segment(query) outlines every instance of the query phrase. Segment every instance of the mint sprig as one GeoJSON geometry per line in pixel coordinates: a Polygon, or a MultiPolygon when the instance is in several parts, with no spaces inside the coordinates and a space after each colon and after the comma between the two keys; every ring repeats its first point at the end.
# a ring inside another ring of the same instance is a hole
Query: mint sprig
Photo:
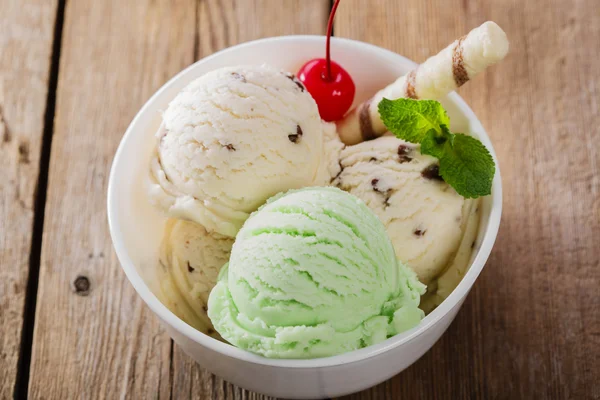
{"type": "Polygon", "coordinates": [[[450,121],[444,108],[436,100],[423,100],[401,99],[391,101],[385,98],[380,101],[378,106],[379,112],[386,127],[400,138],[411,143],[421,143],[430,129],[434,129],[436,132],[441,133],[441,125],[449,125],[450,121]],[[395,132],[401,132],[401,136],[395,132]]]}
{"type": "Polygon", "coordinates": [[[395,136],[408,142],[421,144],[421,153],[438,158],[440,176],[462,196],[466,198],[475,198],[491,194],[492,179],[495,173],[495,163],[487,148],[478,140],[470,136],[460,133],[451,133],[448,127],[450,122],[446,112],[440,103],[434,100],[418,100],[401,98],[396,100],[382,99],[378,106],[381,118],[385,125],[395,136]]]}

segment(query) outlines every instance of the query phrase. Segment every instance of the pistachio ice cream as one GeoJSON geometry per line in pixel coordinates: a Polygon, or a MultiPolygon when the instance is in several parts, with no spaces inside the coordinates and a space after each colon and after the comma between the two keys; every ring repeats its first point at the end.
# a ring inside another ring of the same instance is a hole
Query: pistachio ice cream
{"type": "Polygon", "coordinates": [[[237,235],[228,266],[221,271],[218,282],[210,295],[208,313],[218,333],[227,341],[240,348],[272,358],[309,358],[331,356],[375,344],[417,325],[424,315],[418,306],[425,289],[413,272],[397,259],[384,227],[375,214],[358,198],[335,187],[301,189],[276,196],[251,216],[237,235]]]}

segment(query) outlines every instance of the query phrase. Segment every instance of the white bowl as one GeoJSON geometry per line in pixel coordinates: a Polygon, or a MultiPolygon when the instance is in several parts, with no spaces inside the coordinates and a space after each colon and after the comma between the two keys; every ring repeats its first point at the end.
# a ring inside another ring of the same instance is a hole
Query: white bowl
{"type": "MultiPolygon", "coordinates": [[[[429,350],[451,323],[485,264],[493,246],[499,227],[502,203],[500,171],[496,171],[491,195],[482,201],[482,216],[477,240],[478,248],[473,255],[471,267],[459,285],[446,300],[415,328],[367,348],[332,357],[306,360],[281,360],[264,358],[218,341],[197,331],[178,318],[162,304],[152,292],[158,245],[161,239],[164,220],[147,202],[143,186],[154,141],[153,136],[160,124],[160,113],[181,89],[192,80],[215,68],[230,65],[267,63],[289,71],[296,71],[308,59],[323,56],[325,45],[323,36],[289,36],[259,40],[232,47],[201,60],[178,74],[153,95],[136,116],[125,133],[114,159],[108,189],[108,216],[113,244],[122,267],[136,291],[164,324],[168,332],[180,347],[206,369],[241,387],[273,396],[289,398],[314,398],[333,397],[359,391],[388,379],[409,366],[429,350]]],[[[412,69],[417,64],[393,52],[361,42],[333,37],[333,58],[347,69],[355,81],[357,88],[356,102],[360,102],[388,83],[412,69]]],[[[441,100],[451,117],[453,130],[470,132],[481,140],[496,158],[491,142],[474,113],[455,92],[441,100]]]]}

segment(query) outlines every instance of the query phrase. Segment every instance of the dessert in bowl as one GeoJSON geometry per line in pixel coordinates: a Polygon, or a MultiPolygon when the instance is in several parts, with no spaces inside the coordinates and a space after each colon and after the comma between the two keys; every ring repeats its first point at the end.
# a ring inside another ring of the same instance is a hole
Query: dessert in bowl
{"type": "MultiPolygon", "coordinates": [[[[461,219],[460,238],[451,250],[439,250],[446,266],[429,268],[426,251],[415,250],[412,263],[425,265],[416,275],[429,286],[431,296],[422,298],[429,314],[388,337],[384,336],[370,342],[364,341],[340,354],[311,354],[306,360],[291,351],[292,359],[267,358],[272,354],[247,351],[220,340],[228,340],[227,331],[216,331],[202,313],[210,314],[209,285],[196,293],[197,307],[188,307],[192,301],[170,296],[175,289],[184,297],[189,294],[180,288],[202,288],[202,279],[191,279],[184,273],[197,274],[198,267],[180,258],[173,245],[165,245],[165,236],[178,238],[173,244],[185,242],[189,231],[177,225],[194,223],[194,215],[211,215],[201,207],[186,207],[174,200],[150,202],[148,194],[148,169],[156,155],[155,132],[161,132],[162,119],[161,114],[186,86],[209,73],[223,67],[266,64],[284,71],[296,71],[308,60],[322,54],[323,37],[291,36],[260,40],[230,48],[199,61],[172,79],[149,100],[130,125],[115,156],[109,184],[108,208],[111,233],[116,251],[123,268],[135,289],[164,324],[168,332],[183,350],[210,371],[242,387],[271,395],[290,398],[316,398],[336,396],[364,389],[387,379],[413,363],[432,346],[450,324],[487,260],[497,234],[501,212],[501,188],[500,175],[497,169],[491,184],[491,194],[480,199],[475,207],[457,203],[455,196],[439,204],[462,214],[468,210],[466,219],[461,219]],[[168,268],[177,265],[179,275],[168,274],[165,278],[162,264],[168,268]],[[477,224],[467,224],[475,210],[477,224]],[[457,269],[448,268],[457,259],[461,260],[457,269]]],[[[300,186],[326,186],[311,179],[322,174],[331,176],[331,183],[362,199],[385,225],[383,214],[368,203],[389,204],[389,208],[404,201],[395,185],[415,181],[414,171],[406,167],[418,163],[418,171],[422,171],[423,159],[414,149],[399,151],[398,143],[389,144],[397,151],[394,157],[386,145],[375,145],[371,141],[361,145],[374,147],[361,152],[340,146],[331,151],[340,153],[339,170],[326,161],[322,169],[316,168],[300,186]],[[368,192],[352,182],[364,173],[371,188],[367,198],[363,194],[368,192]],[[387,158],[411,159],[397,172],[387,158]],[[387,180],[398,175],[406,177],[399,182],[387,180]],[[380,178],[371,178],[371,173],[381,174],[380,178]]],[[[414,63],[394,53],[365,43],[335,38],[332,47],[336,61],[346,68],[356,84],[355,105],[360,105],[379,90],[415,68],[414,63]]],[[[457,94],[452,93],[439,99],[450,117],[452,131],[467,132],[482,142],[495,159],[493,148],[483,128],[473,113],[457,94]]],[[[206,243],[213,242],[228,253],[235,235],[247,216],[241,216],[233,227],[213,218],[214,225],[194,227],[193,238],[201,238],[212,232],[222,236],[206,238],[206,243]]],[[[433,225],[410,231],[418,239],[438,232],[433,225]]],[[[209,254],[203,263],[221,263],[224,257],[209,254]]],[[[168,189],[168,183],[161,185],[154,172],[149,184],[168,189]]],[[[256,200],[241,211],[249,215],[261,200],[256,200]]],[[[289,131],[290,146],[297,143],[296,131],[289,131]]],[[[181,188],[171,188],[168,194],[177,199],[181,188]]],[[[302,139],[309,141],[309,129],[302,128],[302,139]]],[[[407,251],[393,242],[396,253],[407,251]]],[[[219,150],[231,152],[228,143],[220,143],[224,148],[219,150]]],[[[278,187],[269,190],[284,191],[291,187],[278,187]]],[[[215,281],[216,270],[207,279],[215,281]]],[[[231,269],[220,272],[231,277],[231,269]]],[[[191,254],[204,251],[188,249],[191,254]]],[[[397,139],[384,136],[386,142],[397,139]]]]}

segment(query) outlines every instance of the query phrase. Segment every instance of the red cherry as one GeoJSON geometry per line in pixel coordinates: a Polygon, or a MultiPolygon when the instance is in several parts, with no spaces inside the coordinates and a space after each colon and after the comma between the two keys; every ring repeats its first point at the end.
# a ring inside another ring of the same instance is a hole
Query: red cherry
{"type": "Polygon", "coordinates": [[[321,118],[326,121],[335,121],[341,119],[351,106],[353,102],[355,93],[355,86],[353,81],[349,74],[337,63],[330,61],[331,79],[328,78],[328,63],[326,59],[321,58],[311,60],[301,67],[298,73],[298,77],[315,100],[317,104],[321,118]]]}
{"type": "Polygon", "coordinates": [[[326,47],[326,58],[313,59],[309,61],[301,67],[297,75],[299,79],[316,101],[321,118],[326,121],[335,121],[341,119],[353,103],[355,92],[355,85],[350,75],[338,64],[332,61],[330,55],[330,40],[332,32],[334,17],[340,0],[336,0],[332,8],[329,18],[327,30],[326,47]]]}

